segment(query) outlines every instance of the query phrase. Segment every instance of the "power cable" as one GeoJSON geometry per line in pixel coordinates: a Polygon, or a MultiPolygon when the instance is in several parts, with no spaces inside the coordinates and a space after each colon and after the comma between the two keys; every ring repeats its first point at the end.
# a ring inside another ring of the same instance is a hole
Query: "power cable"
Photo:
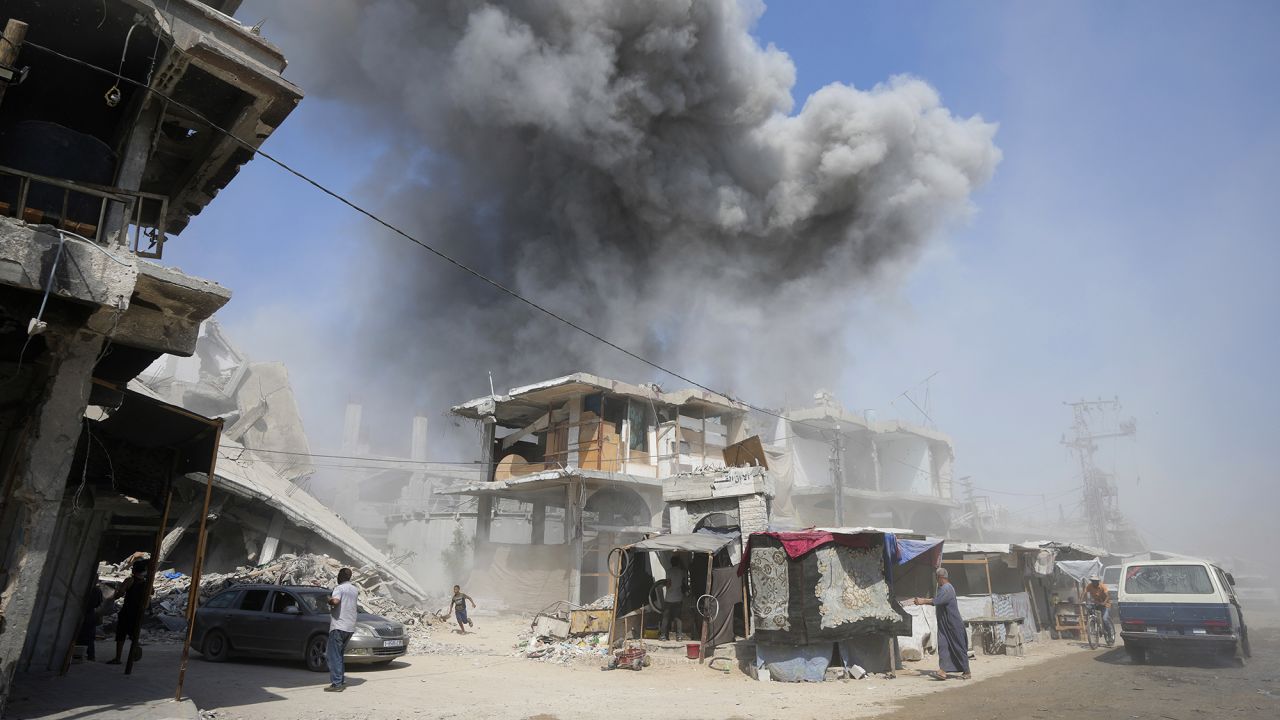
{"type": "Polygon", "coordinates": [[[645,357],[614,342],[548,308],[543,306],[414,236],[389,221],[306,175],[282,160],[241,138],[213,121],[196,109],[140,81],[28,40],[24,45],[138,87],[183,110],[206,124],[213,130],[231,139],[253,154],[260,156],[340,203],[515,300],[645,365],[698,388],[723,397],[757,412],[827,433],[829,429],[788,418],[783,415],[736,398],[728,393],[719,391],[645,357]]]}

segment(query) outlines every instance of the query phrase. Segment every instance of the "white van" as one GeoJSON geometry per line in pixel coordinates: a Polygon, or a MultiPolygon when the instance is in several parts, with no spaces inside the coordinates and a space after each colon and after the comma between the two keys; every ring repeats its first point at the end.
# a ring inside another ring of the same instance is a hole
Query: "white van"
{"type": "Polygon", "coordinates": [[[1185,558],[1176,560],[1131,562],[1123,565],[1118,591],[1118,600],[1122,639],[1127,652],[1135,663],[1145,662],[1149,650],[1182,650],[1208,652],[1231,658],[1249,657],[1250,653],[1247,631],[1230,575],[1209,562],[1185,558]]]}

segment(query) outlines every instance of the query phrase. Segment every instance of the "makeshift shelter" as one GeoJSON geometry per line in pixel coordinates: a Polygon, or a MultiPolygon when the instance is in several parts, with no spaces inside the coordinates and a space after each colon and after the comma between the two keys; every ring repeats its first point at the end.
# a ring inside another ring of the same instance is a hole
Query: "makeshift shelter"
{"type": "Polygon", "coordinates": [[[761,675],[786,681],[823,681],[828,664],[837,656],[846,670],[857,664],[868,671],[891,672],[897,667],[894,637],[912,634],[912,618],[897,601],[892,588],[893,566],[931,552],[940,545],[911,545],[905,553],[893,533],[875,529],[860,528],[755,533],[750,536],[739,571],[749,579],[749,599],[756,651],[756,666],[761,675]]]}
{"type": "MultiPolygon", "coordinates": [[[[998,543],[952,543],[948,544],[941,563],[950,572],[950,579],[957,592],[957,605],[963,619],[982,618],[1022,617],[1022,642],[1033,642],[1036,638],[1044,616],[1033,601],[1032,568],[1040,550],[1039,546],[998,543]]],[[[997,626],[995,630],[997,643],[1004,644],[1005,628],[997,626]]]]}
{"type": "Polygon", "coordinates": [[[1101,570],[1114,556],[1104,549],[1077,544],[1051,541],[1027,542],[1017,546],[1025,551],[1024,564],[1032,609],[1040,620],[1042,628],[1050,630],[1055,640],[1064,633],[1083,634],[1083,617],[1078,603],[1081,585],[1092,574],[1101,570]]]}
{"type": "Polygon", "coordinates": [[[706,657],[717,645],[734,641],[734,609],[744,598],[737,568],[732,561],[731,545],[736,544],[740,536],[735,533],[721,533],[709,530],[701,530],[695,533],[658,535],[615,550],[620,558],[610,564],[615,590],[614,614],[611,626],[616,629],[619,618],[624,618],[624,632],[611,634],[610,647],[630,634],[625,619],[638,611],[639,623],[638,634],[642,639],[646,625],[645,610],[650,607],[659,608],[654,598],[657,585],[648,560],[650,555],[659,555],[661,567],[666,568],[673,552],[699,556],[687,569],[692,590],[690,608],[699,620],[700,656],[706,657]]]}

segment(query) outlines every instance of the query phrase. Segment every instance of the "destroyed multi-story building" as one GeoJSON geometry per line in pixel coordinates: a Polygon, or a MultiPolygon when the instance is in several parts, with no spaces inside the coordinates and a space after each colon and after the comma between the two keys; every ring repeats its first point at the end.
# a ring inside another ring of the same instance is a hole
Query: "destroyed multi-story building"
{"type": "Polygon", "coordinates": [[[281,75],[286,63],[279,50],[230,16],[239,0],[66,0],[8,0],[0,9],[5,32],[0,51],[0,463],[4,471],[0,532],[0,706],[8,698],[15,669],[60,669],[84,594],[94,576],[101,538],[109,531],[137,533],[153,542],[177,476],[211,471],[220,421],[202,417],[128,385],[139,372],[163,354],[191,355],[202,322],[230,299],[229,290],[151,261],[226,184],[300,101],[301,91],[281,75]]]}
{"type": "Polygon", "coordinates": [[[915,532],[944,537],[950,529],[953,514],[960,505],[952,498],[954,450],[949,437],[935,430],[894,420],[878,421],[873,413],[855,414],[846,410],[827,393],[817,393],[815,406],[787,412],[778,422],[772,447],[790,449],[793,463],[789,493],[800,526],[868,526],[911,529],[915,532]]]}
{"type": "Polygon", "coordinates": [[[591,601],[609,592],[608,556],[611,550],[672,526],[672,519],[663,501],[664,483],[709,466],[724,467],[724,448],[747,438],[748,408],[724,396],[696,389],[667,392],[654,385],[635,385],[579,373],[472,400],[452,408],[453,415],[475,421],[481,428],[481,457],[487,476],[441,491],[448,494],[475,497],[477,504],[473,589],[485,588],[491,595],[528,604],[567,599],[572,602],[591,601]],[[491,534],[494,514],[503,507],[528,508],[523,538],[499,540],[491,534]],[[559,529],[548,525],[553,512],[561,518],[559,529]]]}

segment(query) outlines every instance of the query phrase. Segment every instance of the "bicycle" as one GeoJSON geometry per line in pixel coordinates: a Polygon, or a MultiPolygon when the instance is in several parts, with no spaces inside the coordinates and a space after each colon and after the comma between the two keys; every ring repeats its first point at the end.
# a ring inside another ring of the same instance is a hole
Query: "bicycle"
{"type": "Polygon", "coordinates": [[[1105,639],[1106,646],[1109,648],[1114,646],[1114,632],[1108,632],[1109,629],[1104,627],[1103,612],[1103,605],[1089,604],[1086,607],[1087,616],[1086,623],[1086,635],[1090,649],[1097,649],[1099,641],[1105,639]]]}

